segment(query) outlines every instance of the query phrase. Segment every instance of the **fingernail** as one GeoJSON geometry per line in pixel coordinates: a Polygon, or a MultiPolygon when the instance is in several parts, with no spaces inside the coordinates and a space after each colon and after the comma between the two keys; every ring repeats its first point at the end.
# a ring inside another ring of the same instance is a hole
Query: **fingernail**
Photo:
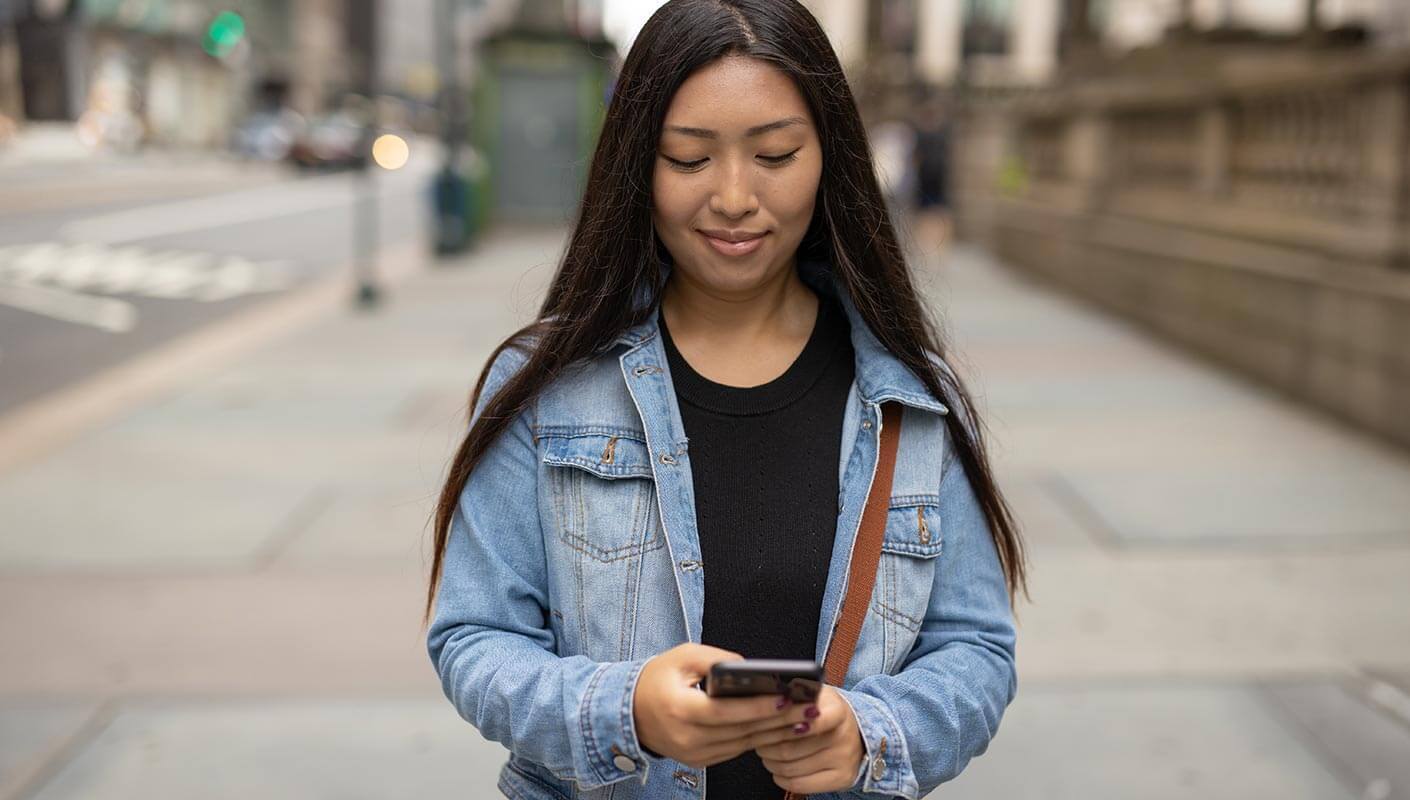
{"type": "Polygon", "coordinates": [[[807,732],[810,727],[810,723],[806,722],[801,722],[796,725],[792,729],[795,734],[802,734],[807,732]]]}
{"type": "Polygon", "coordinates": [[[776,709],[781,709],[790,704],[792,699],[786,695],[779,697],[776,703],[776,709]]]}
{"type": "Polygon", "coordinates": [[[805,709],[804,716],[810,718],[816,718],[820,713],[819,709],[815,706],[810,706],[805,709]]]}

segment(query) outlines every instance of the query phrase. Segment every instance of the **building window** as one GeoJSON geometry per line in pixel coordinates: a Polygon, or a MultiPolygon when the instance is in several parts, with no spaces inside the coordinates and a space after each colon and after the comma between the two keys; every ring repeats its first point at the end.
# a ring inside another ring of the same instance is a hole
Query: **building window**
{"type": "Polygon", "coordinates": [[[979,55],[1003,55],[1009,52],[1009,26],[1013,10],[1013,0],[966,0],[963,34],[963,52],[964,56],[979,55]]]}

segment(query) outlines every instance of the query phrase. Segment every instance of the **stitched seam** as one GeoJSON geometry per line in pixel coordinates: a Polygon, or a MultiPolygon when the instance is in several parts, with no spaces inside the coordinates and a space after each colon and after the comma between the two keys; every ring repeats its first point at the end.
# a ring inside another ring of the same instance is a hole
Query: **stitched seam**
{"type": "Polygon", "coordinates": [[[646,442],[646,434],[634,428],[627,428],[621,425],[533,425],[533,433],[540,439],[576,439],[583,436],[615,436],[621,439],[631,439],[642,443],[646,442]]]}
{"type": "MultiPolygon", "coordinates": [[[[630,741],[630,737],[625,736],[629,732],[634,732],[628,712],[631,700],[631,696],[624,692],[624,698],[621,705],[620,716],[620,729],[623,733],[624,740],[630,741]]],[[[640,672],[640,667],[633,669],[633,674],[640,672]]],[[[631,676],[628,676],[627,686],[631,684],[631,676]]]]}
{"type": "Polygon", "coordinates": [[[921,494],[893,495],[889,500],[889,509],[899,509],[917,506],[932,506],[939,507],[940,499],[938,494],[921,493],[921,494]]]}
{"type": "Polygon", "coordinates": [[[929,559],[939,555],[942,549],[942,540],[932,531],[930,544],[921,545],[911,541],[908,536],[906,540],[883,543],[882,552],[894,555],[922,559],[929,559]]]}
{"type": "Polygon", "coordinates": [[[585,742],[585,749],[589,758],[590,766],[596,767],[599,777],[605,774],[604,763],[598,751],[592,728],[593,705],[592,700],[597,684],[607,669],[607,665],[601,665],[590,680],[586,690],[583,702],[584,710],[581,716],[580,729],[584,732],[585,742]]]}
{"type": "Polygon", "coordinates": [[[906,625],[913,630],[917,630],[921,627],[923,620],[917,619],[906,614],[893,606],[878,601],[879,609],[883,616],[891,618],[894,621],[906,625]]]}
{"type": "MultiPolygon", "coordinates": [[[[550,792],[553,796],[567,800],[567,796],[542,780],[539,776],[535,776],[525,771],[511,762],[505,762],[510,774],[507,776],[501,775],[500,783],[507,783],[516,793],[511,797],[518,798],[527,798],[527,796],[519,793],[521,788],[516,782],[523,782],[550,792]]],[[[538,765],[548,770],[561,780],[570,780],[560,775],[555,771],[542,764],[538,765]]]]}
{"type": "Polygon", "coordinates": [[[594,424],[588,425],[549,425],[535,425],[533,431],[538,438],[561,438],[568,439],[594,435],[605,435],[628,439],[642,443],[646,443],[644,432],[627,427],[611,425],[594,424]]]}
{"type": "Polygon", "coordinates": [[[632,463],[623,463],[615,459],[615,452],[612,462],[576,455],[560,456],[546,455],[541,459],[545,465],[580,468],[607,479],[630,478],[653,478],[649,465],[644,462],[632,463]]]}
{"type": "Polygon", "coordinates": [[[511,800],[524,800],[524,795],[522,795],[517,787],[506,777],[502,777],[498,783],[498,788],[511,800]]]}
{"type": "Polygon", "coordinates": [[[652,538],[644,543],[633,543],[616,548],[604,548],[595,544],[582,535],[565,531],[559,537],[573,549],[599,561],[610,563],[650,552],[660,548],[664,542],[664,538],[654,534],[652,538]]]}

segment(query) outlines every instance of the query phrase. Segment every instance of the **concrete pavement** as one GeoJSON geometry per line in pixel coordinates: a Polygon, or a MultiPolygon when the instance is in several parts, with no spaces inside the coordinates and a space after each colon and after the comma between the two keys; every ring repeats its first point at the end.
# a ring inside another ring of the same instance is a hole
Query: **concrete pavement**
{"type": "MultiPolygon", "coordinates": [[[[503,751],[460,720],[439,692],[419,631],[427,519],[474,380],[494,341],[531,317],[562,247],[561,230],[501,229],[461,264],[415,272],[373,316],[336,311],[177,380],[120,415],[0,474],[0,799],[400,797],[444,792],[490,798],[503,751]]],[[[919,273],[928,296],[942,308],[991,426],[1000,473],[1030,537],[1034,604],[1020,607],[1020,692],[990,750],[936,797],[1221,797],[1392,798],[1410,789],[1410,457],[1159,344],[1134,329],[1009,275],[977,250],[962,247],[919,273]]]]}

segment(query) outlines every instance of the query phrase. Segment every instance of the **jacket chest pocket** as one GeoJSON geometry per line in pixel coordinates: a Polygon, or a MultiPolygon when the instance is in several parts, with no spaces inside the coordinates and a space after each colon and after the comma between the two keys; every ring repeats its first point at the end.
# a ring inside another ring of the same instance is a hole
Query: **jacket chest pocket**
{"type": "Polygon", "coordinates": [[[541,436],[544,465],[553,507],[557,535],[563,543],[593,560],[607,564],[634,558],[664,545],[665,541],[660,526],[655,524],[655,494],[646,442],[631,437],[601,433],[541,436]]]}
{"type": "Polygon", "coordinates": [[[883,619],[883,662],[888,675],[899,671],[920,629],[928,608],[937,561],[941,554],[942,546],[938,495],[907,495],[891,497],[872,605],[873,611],[883,619]]]}
{"type": "Polygon", "coordinates": [[[652,576],[663,567],[649,555],[667,544],[656,506],[655,485],[646,442],[632,436],[598,430],[540,435],[543,489],[541,517],[553,531],[549,549],[550,571],[557,574],[561,595],[554,600],[560,615],[554,620],[563,636],[560,655],[582,654],[600,662],[631,659],[636,643],[639,599],[652,576]]]}

